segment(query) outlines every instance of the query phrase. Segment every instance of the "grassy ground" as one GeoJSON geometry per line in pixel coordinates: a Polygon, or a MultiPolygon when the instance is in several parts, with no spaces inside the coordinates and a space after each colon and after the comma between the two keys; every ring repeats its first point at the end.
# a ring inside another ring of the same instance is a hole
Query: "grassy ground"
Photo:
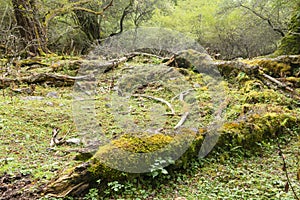
{"type": "Polygon", "coordinates": [[[0,133],[0,174],[6,173],[11,174],[18,172],[30,174],[36,179],[44,181],[48,180],[54,175],[57,170],[73,164],[65,161],[71,161],[73,153],[65,153],[69,146],[50,147],[50,143],[52,136],[52,130],[55,128],[60,128],[59,137],[64,137],[65,135],[69,138],[76,136],[75,130],[75,126],[72,121],[71,110],[70,88],[45,88],[40,86],[36,88],[35,96],[40,96],[45,98],[42,100],[27,100],[28,95],[17,94],[9,90],[3,90],[0,99],[0,133]],[[57,91],[59,98],[49,98],[45,96],[51,91],[57,91]]]}

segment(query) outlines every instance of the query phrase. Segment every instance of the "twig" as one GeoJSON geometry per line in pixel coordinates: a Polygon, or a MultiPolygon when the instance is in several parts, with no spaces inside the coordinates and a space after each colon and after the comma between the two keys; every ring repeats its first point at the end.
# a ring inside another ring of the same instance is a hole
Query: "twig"
{"type": "MultiPolygon", "coordinates": [[[[189,89],[189,90],[181,92],[181,93],[172,98],[172,101],[179,96],[179,100],[183,102],[184,103],[185,103],[184,100],[184,96],[188,94],[191,91],[195,89],[189,89]]],[[[186,120],[189,114],[189,112],[185,112],[182,116],[180,120],[174,128],[175,129],[176,129],[183,125],[183,124],[186,120]]]]}
{"type": "Polygon", "coordinates": [[[186,120],[189,114],[189,112],[185,112],[182,116],[181,119],[174,128],[175,129],[176,129],[183,125],[183,124],[186,120]]]}
{"type": "Polygon", "coordinates": [[[136,56],[140,56],[153,57],[161,60],[166,59],[166,58],[153,54],[141,52],[132,52],[128,54],[127,53],[126,57],[132,58],[136,56]]]}
{"type": "Polygon", "coordinates": [[[161,98],[151,96],[139,94],[134,94],[131,96],[138,97],[142,97],[150,99],[153,99],[160,102],[164,103],[168,106],[171,111],[171,115],[175,115],[175,112],[171,104],[167,101],[161,98]]]}
{"type": "Polygon", "coordinates": [[[276,79],[266,74],[262,74],[263,78],[260,76],[258,76],[259,79],[270,88],[276,89],[278,88],[283,91],[282,92],[286,93],[286,92],[290,93],[289,97],[290,97],[298,101],[300,100],[300,95],[297,91],[283,83],[276,79]]]}
{"type": "MultiPolygon", "coordinates": [[[[278,143],[278,146],[279,156],[281,156],[283,163],[283,170],[285,173],[285,175],[287,179],[287,183],[291,188],[295,198],[298,200],[299,200],[299,198],[296,193],[292,185],[288,174],[286,161],[280,146],[278,143]]],[[[288,190],[288,189],[289,188],[285,189],[288,190]]]]}
{"type": "Polygon", "coordinates": [[[174,55],[172,56],[171,56],[169,60],[165,63],[166,66],[170,66],[173,65],[174,61],[175,63],[176,56],[174,55]]]}
{"type": "Polygon", "coordinates": [[[52,136],[50,144],[50,147],[52,147],[56,145],[59,145],[64,143],[64,139],[60,138],[61,139],[57,139],[58,133],[59,133],[59,129],[58,128],[54,128],[52,131],[52,136]]]}
{"type": "Polygon", "coordinates": [[[179,98],[180,99],[178,100],[183,101],[184,96],[188,94],[189,92],[195,90],[193,89],[189,89],[187,90],[182,92],[178,94],[171,99],[171,102],[174,101],[178,96],[179,98]]]}
{"type": "Polygon", "coordinates": [[[278,85],[279,87],[284,88],[289,91],[291,92],[295,92],[294,91],[293,89],[289,87],[285,84],[270,76],[266,74],[262,74],[264,78],[265,77],[266,78],[272,82],[278,85]]]}

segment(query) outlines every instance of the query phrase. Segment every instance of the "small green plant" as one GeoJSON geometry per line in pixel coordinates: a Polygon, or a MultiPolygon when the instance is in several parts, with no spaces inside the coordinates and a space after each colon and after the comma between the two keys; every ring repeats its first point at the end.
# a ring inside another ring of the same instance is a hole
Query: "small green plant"
{"type": "Polygon", "coordinates": [[[114,182],[110,182],[107,184],[113,191],[118,192],[123,188],[124,188],[124,185],[120,183],[117,181],[112,181],[114,182]]]}
{"type": "Polygon", "coordinates": [[[154,164],[150,166],[152,167],[151,168],[150,171],[153,178],[154,178],[160,174],[168,175],[168,171],[162,166],[165,166],[169,164],[173,164],[176,162],[170,158],[166,159],[168,160],[161,159],[163,158],[160,158],[156,159],[154,164]]]}
{"type": "Polygon", "coordinates": [[[92,188],[91,190],[90,188],[88,195],[87,193],[83,199],[86,200],[98,200],[99,198],[98,189],[94,188],[92,188]]]}

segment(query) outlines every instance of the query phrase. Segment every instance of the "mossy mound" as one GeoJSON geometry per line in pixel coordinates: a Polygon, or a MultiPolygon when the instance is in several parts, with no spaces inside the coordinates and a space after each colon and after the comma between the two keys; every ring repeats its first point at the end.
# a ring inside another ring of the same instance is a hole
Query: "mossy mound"
{"type": "Polygon", "coordinates": [[[261,108],[265,110],[258,110],[258,113],[254,113],[245,117],[245,120],[241,121],[237,121],[229,122],[225,123],[222,130],[221,140],[219,140],[221,144],[218,145],[223,146],[229,141],[231,146],[241,146],[246,149],[255,151],[255,145],[257,148],[257,143],[260,143],[265,140],[272,138],[276,138],[281,135],[291,134],[293,129],[299,129],[300,120],[297,113],[290,110],[281,110],[281,107],[273,107],[269,108],[261,108]]]}
{"type": "Polygon", "coordinates": [[[247,61],[245,61],[251,65],[254,65],[259,66],[262,71],[263,72],[275,78],[293,76],[299,76],[300,66],[300,56],[282,56],[275,59],[259,59],[247,61]]]}

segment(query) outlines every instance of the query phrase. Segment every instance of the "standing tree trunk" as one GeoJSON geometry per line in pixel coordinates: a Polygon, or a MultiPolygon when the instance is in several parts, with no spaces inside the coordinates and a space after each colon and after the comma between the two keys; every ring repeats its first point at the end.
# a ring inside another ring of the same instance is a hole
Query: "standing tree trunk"
{"type": "Polygon", "coordinates": [[[47,39],[45,27],[42,25],[38,18],[38,14],[36,6],[36,1],[34,0],[12,0],[12,2],[14,10],[15,18],[16,18],[19,29],[20,34],[23,39],[25,47],[26,53],[33,56],[37,55],[41,55],[50,51],[47,48],[47,39]]]}

